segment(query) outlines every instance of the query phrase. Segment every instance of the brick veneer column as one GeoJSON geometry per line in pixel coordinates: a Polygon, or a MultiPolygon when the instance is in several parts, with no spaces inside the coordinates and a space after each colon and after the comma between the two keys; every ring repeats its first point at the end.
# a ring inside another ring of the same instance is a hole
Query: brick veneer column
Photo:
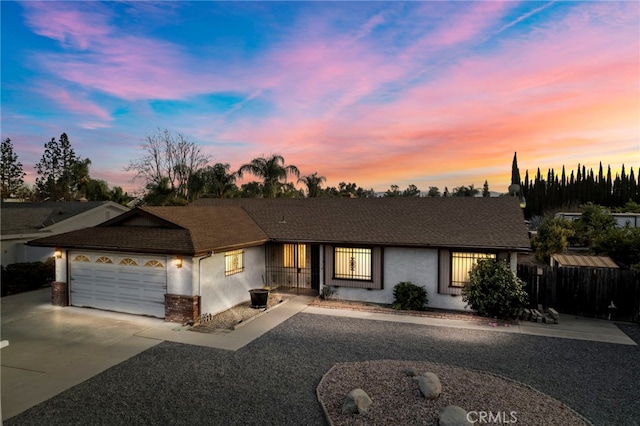
{"type": "Polygon", "coordinates": [[[194,321],[200,316],[200,296],[189,296],[183,295],[165,294],[165,321],[181,323],[185,323],[194,321]]]}
{"type": "Polygon", "coordinates": [[[52,305],[57,306],[69,306],[69,302],[68,285],[66,282],[59,282],[55,281],[51,283],[51,291],[52,305]]]}

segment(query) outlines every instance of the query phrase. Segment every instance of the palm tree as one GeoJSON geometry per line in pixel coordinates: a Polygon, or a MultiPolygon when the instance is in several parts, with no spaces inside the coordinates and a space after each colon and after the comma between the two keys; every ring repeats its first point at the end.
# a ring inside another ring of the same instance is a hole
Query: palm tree
{"type": "Polygon", "coordinates": [[[322,193],[321,184],[326,181],[326,176],[317,176],[317,171],[312,174],[307,176],[304,176],[298,179],[298,183],[303,183],[307,188],[309,198],[314,197],[319,197],[322,193]]]}
{"type": "Polygon", "coordinates": [[[237,173],[240,179],[245,172],[250,173],[263,180],[263,193],[266,198],[275,198],[280,191],[282,186],[281,179],[285,182],[289,174],[299,177],[300,173],[297,167],[293,165],[289,165],[285,166],[285,161],[282,155],[273,154],[270,158],[260,157],[253,159],[250,163],[242,165],[239,169],[237,173]]]}
{"type": "Polygon", "coordinates": [[[237,187],[235,183],[236,179],[236,173],[229,173],[230,167],[229,163],[217,163],[213,166],[208,166],[199,170],[191,176],[189,183],[189,192],[193,199],[197,199],[203,192],[215,198],[222,198],[231,197],[237,191],[237,187]]]}

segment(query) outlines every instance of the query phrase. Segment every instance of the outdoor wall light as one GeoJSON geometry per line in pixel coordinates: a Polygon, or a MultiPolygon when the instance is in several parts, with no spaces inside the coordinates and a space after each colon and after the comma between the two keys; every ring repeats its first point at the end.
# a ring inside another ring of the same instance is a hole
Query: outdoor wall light
{"type": "Polygon", "coordinates": [[[182,258],[179,256],[177,256],[175,260],[175,266],[178,268],[182,268],[183,263],[182,262],[182,258]]]}
{"type": "Polygon", "coordinates": [[[60,248],[56,248],[54,254],[56,259],[61,259],[62,257],[62,250],[60,248]]]}

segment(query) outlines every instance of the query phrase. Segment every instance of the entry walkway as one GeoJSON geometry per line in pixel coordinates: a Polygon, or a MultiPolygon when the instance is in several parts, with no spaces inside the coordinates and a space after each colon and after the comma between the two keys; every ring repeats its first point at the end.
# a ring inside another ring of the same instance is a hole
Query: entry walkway
{"type": "Polygon", "coordinates": [[[297,296],[280,305],[266,311],[232,332],[210,334],[193,332],[182,326],[157,319],[72,307],[55,307],[50,304],[50,288],[2,298],[0,339],[3,343],[1,351],[1,401],[2,419],[7,419],[136,355],[164,341],[168,341],[234,351],[238,350],[298,313],[418,324],[430,326],[463,328],[595,341],[627,345],[636,344],[612,323],[607,321],[561,316],[560,324],[554,325],[526,323],[510,327],[493,327],[465,321],[314,307],[308,306],[311,297],[297,296]]]}

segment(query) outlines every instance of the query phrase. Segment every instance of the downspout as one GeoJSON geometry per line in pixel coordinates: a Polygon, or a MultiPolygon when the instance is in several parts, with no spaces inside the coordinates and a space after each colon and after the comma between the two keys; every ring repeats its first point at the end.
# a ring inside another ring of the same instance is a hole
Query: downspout
{"type": "Polygon", "coordinates": [[[212,256],[214,251],[210,251],[208,254],[200,258],[198,264],[198,294],[197,294],[201,299],[201,264],[203,260],[212,256]]]}

